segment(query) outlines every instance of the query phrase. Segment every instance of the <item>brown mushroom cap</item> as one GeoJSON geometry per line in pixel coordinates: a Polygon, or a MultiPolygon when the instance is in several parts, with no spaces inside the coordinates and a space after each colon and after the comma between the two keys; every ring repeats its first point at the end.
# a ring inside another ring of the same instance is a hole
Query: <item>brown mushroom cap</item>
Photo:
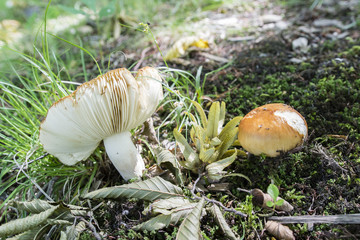
{"type": "Polygon", "coordinates": [[[276,104],[267,104],[252,110],[242,119],[239,125],[239,130],[238,139],[243,148],[254,155],[259,155],[263,153],[270,157],[276,157],[282,152],[286,152],[303,144],[303,143],[307,137],[307,124],[303,116],[293,108],[285,104],[274,103],[276,104]]]}

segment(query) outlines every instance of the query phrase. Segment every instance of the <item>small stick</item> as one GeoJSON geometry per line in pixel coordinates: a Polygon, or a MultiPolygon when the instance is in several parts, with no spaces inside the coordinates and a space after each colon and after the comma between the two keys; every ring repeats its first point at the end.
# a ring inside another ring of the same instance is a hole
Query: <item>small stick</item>
{"type": "Polygon", "coordinates": [[[231,212],[242,217],[247,217],[247,215],[243,213],[232,208],[228,208],[226,207],[220,202],[216,200],[210,199],[204,196],[200,197],[198,197],[195,193],[196,186],[199,181],[201,178],[201,177],[205,175],[203,172],[201,175],[200,173],[198,177],[195,181],[192,190],[191,188],[191,193],[194,198],[198,200],[200,200],[202,198],[206,199],[204,200],[206,201],[217,205],[224,209],[224,211],[231,212]]]}
{"type": "Polygon", "coordinates": [[[102,240],[103,238],[98,234],[94,225],[90,222],[89,222],[82,217],[79,217],[80,220],[84,222],[85,222],[85,223],[89,228],[92,232],[92,233],[96,240],[102,240]]]}
{"type": "Polygon", "coordinates": [[[323,216],[317,215],[295,216],[274,216],[267,219],[269,220],[275,221],[286,224],[291,223],[319,223],[340,224],[360,224],[360,214],[343,214],[339,215],[333,215],[323,216]]]}

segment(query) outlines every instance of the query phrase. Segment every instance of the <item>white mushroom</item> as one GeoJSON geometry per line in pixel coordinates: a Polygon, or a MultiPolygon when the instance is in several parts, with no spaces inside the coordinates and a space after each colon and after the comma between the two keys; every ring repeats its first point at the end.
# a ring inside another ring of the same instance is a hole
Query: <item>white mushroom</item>
{"type": "Polygon", "coordinates": [[[143,160],[131,140],[130,130],[140,125],[154,113],[159,102],[163,97],[161,78],[157,70],[150,67],[146,67],[139,70],[135,77],[125,68],[113,70],[88,82],[81,85],[70,95],[61,99],[52,105],[40,127],[40,141],[46,151],[55,156],[63,163],[67,165],[73,165],[80,161],[87,159],[97,147],[100,142],[104,140],[105,149],[110,159],[123,178],[127,180],[136,177],[140,177],[145,167],[143,160]]]}
{"type": "Polygon", "coordinates": [[[254,155],[259,155],[263,153],[271,157],[279,156],[281,152],[287,152],[296,147],[301,146],[307,137],[308,132],[307,127],[307,123],[302,115],[290,106],[283,104],[278,104],[268,104],[252,110],[242,119],[239,125],[239,130],[238,139],[242,147],[254,155]]]}

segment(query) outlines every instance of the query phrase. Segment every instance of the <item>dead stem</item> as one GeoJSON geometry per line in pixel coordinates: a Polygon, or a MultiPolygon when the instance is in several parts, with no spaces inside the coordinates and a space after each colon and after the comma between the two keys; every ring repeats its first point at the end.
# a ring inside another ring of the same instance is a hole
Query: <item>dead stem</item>
{"type": "Polygon", "coordinates": [[[92,232],[92,233],[96,240],[100,240],[104,239],[100,236],[101,235],[97,233],[96,228],[92,223],[86,220],[84,220],[86,219],[82,217],[78,217],[79,219],[85,223],[92,232]]]}
{"type": "Polygon", "coordinates": [[[200,197],[195,194],[195,191],[197,183],[200,181],[201,177],[205,175],[205,173],[199,173],[199,175],[197,179],[195,181],[191,190],[191,193],[194,198],[198,200],[204,198],[204,200],[210,203],[216,204],[217,205],[224,209],[224,211],[231,212],[239,216],[243,217],[247,217],[247,215],[243,213],[232,208],[228,208],[226,207],[220,202],[213,199],[210,199],[204,196],[200,197]]]}

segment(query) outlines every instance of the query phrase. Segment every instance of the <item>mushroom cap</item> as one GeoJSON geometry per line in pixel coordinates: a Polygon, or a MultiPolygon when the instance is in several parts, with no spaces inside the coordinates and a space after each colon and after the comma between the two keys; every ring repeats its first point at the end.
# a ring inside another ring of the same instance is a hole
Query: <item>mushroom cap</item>
{"type": "Polygon", "coordinates": [[[140,125],[154,113],[159,102],[163,98],[161,77],[156,69],[150,67],[146,67],[139,70],[135,78],[128,69],[123,68],[112,70],[103,75],[81,85],[70,95],[63,98],[54,103],[48,111],[47,115],[41,124],[39,138],[45,150],[56,157],[63,163],[69,165],[73,165],[80,161],[89,157],[103,139],[117,133],[130,130],[140,125]]]}
{"type": "Polygon", "coordinates": [[[286,152],[303,144],[307,137],[308,132],[307,128],[307,124],[303,116],[293,108],[285,104],[274,103],[261,106],[249,112],[241,121],[239,125],[239,130],[238,139],[242,147],[249,152],[255,155],[259,155],[263,153],[270,157],[276,157],[282,152],[286,152]]]}

